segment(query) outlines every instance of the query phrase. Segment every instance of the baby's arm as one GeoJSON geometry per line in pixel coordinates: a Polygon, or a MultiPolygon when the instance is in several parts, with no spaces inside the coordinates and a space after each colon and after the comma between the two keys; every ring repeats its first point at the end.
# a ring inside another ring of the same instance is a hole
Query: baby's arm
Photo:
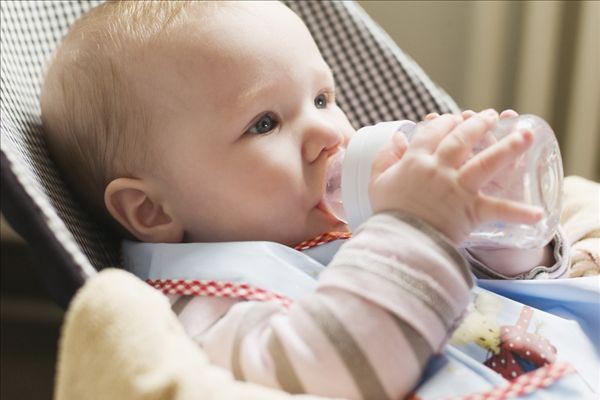
{"type": "Polygon", "coordinates": [[[470,248],[466,250],[478,262],[507,277],[519,276],[537,266],[551,267],[555,262],[553,252],[553,248],[550,244],[543,247],[531,249],[510,249],[506,248],[490,249],[486,249],[470,248]]]}
{"type": "Polygon", "coordinates": [[[315,292],[297,301],[287,310],[277,304],[252,302],[226,303],[222,299],[194,298],[180,314],[182,322],[203,316],[195,327],[188,323],[186,329],[203,347],[213,363],[229,369],[237,379],[250,381],[296,393],[308,393],[347,398],[402,398],[415,386],[431,354],[440,352],[460,318],[468,301],[471,282],[467,264],[447,240],[434,229],[414,218],[398,211],[372,216],[340,250],[320,278],[315,292]]]}

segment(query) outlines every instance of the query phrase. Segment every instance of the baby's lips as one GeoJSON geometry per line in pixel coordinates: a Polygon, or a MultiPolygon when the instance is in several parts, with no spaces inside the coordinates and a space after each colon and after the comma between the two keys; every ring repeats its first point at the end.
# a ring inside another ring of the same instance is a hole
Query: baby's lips
{"type": "Polygon", "coordinates": [[[317,204],[316,208],[323,212],[332,223],[340,223],[348,224],[343,215],[338,216],[339,213],[343,214],[343,209],[337,213],[328,203],[328,202],[323,199],[317,204]]]}

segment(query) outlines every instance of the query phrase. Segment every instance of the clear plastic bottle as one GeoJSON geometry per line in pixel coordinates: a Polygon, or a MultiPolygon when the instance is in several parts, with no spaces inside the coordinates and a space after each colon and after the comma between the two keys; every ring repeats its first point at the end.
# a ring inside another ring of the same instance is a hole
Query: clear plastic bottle
{"type": "MultiPolygon", "coordinates": [[[[540,247],[549,242],[556,230],[561,210],[561,198],[563,174],[560,152],[556,138],[550,126],[541,118],[534,115],[521,115],[517,117],[502,119],[496,125],[473,149],[473,154],[477,153],[513,132],[528,130],[534,134],[534,141],[530,148],[509,167],[499,173],[482,188],[483,193],[540,207],[544,210],[544,219],[533,225],[508,223],[503,221],[491,221],[480,226],[460,245],[464,247],[497,248],[502,247],[523,248],[521,249],[540,247]]],[[[372,162],[381,148],[390,141],[395,132],[402,131],[410,142],[414,133],[416,124],[410,121],[395,121],[382,123],[360,129],[350,143],[346,150],[341,150],[331,158],[327,171],[326,184],[325,204],[336,217],[347,222],[352,230],[372,214],[368,192],[368,188],[372,162]]]]}

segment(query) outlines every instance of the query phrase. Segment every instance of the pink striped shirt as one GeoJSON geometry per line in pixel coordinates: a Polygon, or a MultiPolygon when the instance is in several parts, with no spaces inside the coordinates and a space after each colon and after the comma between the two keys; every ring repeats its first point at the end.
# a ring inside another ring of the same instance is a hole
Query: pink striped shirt
{"type": "Polygon", "coordinates": [[[199,297],[170,295],[172,306],[189,335],[205,350],[212,362],[230,370],[237,379],[245,380],[295,393],[308,393],[335,397],[380,399],[404,397],[417,383],[430,356],[442,350],[449,336],[460,320],[469,300],[469,290],[472,285],[468,264],[453,246],[435,230],[417,220],[398,213],[383,213],[372,217],[342,246],[324,272],[320,275],[316,289],[287,307],[278,302],[241,301],[229,298],[199,297]]]}

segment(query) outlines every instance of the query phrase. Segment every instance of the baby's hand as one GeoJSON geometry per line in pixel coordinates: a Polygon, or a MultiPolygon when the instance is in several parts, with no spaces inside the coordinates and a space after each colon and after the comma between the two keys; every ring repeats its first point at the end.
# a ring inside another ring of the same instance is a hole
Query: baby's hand
{"type": "MultiPolygon", "coordinates": [[[[482,137],[479,143],[479,147],[483,146],[488,147],[497,142],[495,136],[490,132],[482,137]]],[[[519,115],[517,112],[511,109],[506,109],[500,113],[500,119],[504,119],[518,117],[519,115]]],[[[474,110],[464,110],[461,114],[463,120],[466,120],[477,114],[474,110]]],[[[430,113],[424,117],[424,121],[429,121],[441,116],[437,113],[430,113]]],[[[474,154],[470,153],[468,159],[474,154]]]]}
{"type": "Polygon", "coordinates": [[[495,173],[512,162],[532,144],[533,136],[531,132],[516,132],[482,151],[466,162],[474,145],[495,125],[499,115],[491,109],[465,118],[448,114],[436,117],[417,126],[414,138],[406,150],[400,145],[396,161],[392,163],[392,157],[386,162],[374,162],[370,185],[370,197],[373,211],[402,210],[421,218],[447,236],[455,245],[459,245],[478,225],[490,220],[503,220],[509,222],[532,224],[540,220],[543,215],[542,210],[531,206],[485,195],[479,190],[495,173]]]}
{"type": "MultiPolygon", "coordinates": [[[[500,113],[500,119],[517,117],[519,114],[515,111],[511,109],[506,109],[500,113]]],[[[470,110],[464,110],[461,114],[464,120],[478,114],[474,111],[469,109],[470,110]]],[[[428,114],[424,117],[424,120],[427,121],[434,119],[440,116],[438,113],[433,112],[428,114]]]]}

